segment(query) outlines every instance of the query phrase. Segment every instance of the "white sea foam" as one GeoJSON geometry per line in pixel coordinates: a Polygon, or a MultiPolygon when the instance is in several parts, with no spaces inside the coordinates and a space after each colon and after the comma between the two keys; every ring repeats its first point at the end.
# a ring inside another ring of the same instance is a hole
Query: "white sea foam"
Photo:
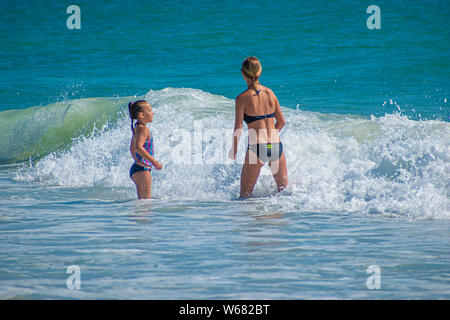
{"type": "MultiPolygon", "coordinates": [[[[283,108],[287,123],[281,135],[288,164],[290,187],[284,192],[276,197],[276,186],[267,167],[263,170],[254,191],[255,197],[263,196],[268,208],[276,207],[284,211],[331,211],[367,213],[379,213],[416,219],[449,219],[450,163],[450,124],[442,121],[413,121],[398,113],[368,119],[357,116],[312,113],[283,108]]],[[[179,89],[167,88],[159,91],[150,91],[146,96],[153,106],[155,114],[154,122],[148,126],[155,138],[155,157],[165,165],[163,170],[153,172],[153,194],[157,197],[166,199],[219,200],[232,200],[238,197],[241,165],[246,147],[245,134],[241,139],[238,162],[227,159],[234,122],[234,100],[193,89],[179,89]]],[[[135,188],[127,173],[132,162],[129,150],[131,135],[130,122],[123,111],[124,116],[115,124],[106,126],[87,137],[78,137],[67,151],[49,154],[30,168],[19,169],[16,179],[67,186],[102,186],[135,188]]]]}

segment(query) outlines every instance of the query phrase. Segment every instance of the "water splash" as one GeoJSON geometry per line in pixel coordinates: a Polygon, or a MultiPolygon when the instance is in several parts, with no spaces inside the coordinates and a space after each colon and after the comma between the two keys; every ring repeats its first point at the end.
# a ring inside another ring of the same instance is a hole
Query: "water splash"
{"type": "MultiPolygon", "coordinates": [[[[339,212],[380,214],[418,219],[449,219],[450,163],[450,124],[440,121],[414,121],[398,113],[368,119],[354,115],[320,114],[283,108],[287,123],[282,135],[288,165],[290,185],[286,191],[277,195],[275,184],[267,168],[263,168],[254,192],[256,197],[267,197],[261,210],[273,210],[274,206],[283,211],[339,212]]],[[[233,200],[238,196],[240,172],[246,144],[245,139],[240,140],[238,164],[225,158],[231,139],[227,133],[232,131],[234,124],[234,100],[193,89],[178,89],[168,88],[160,91],[150,91],[145,97],[152,103],[156,119],[149,127],[155,139],[155,156],[165,165],[164,170],[153,172],[153,193],[157,198],[170,199],[215,200],[233,200]],[[187,157],[179,157],[183,148],[178,129],[189,136],[188,143],[190,152],[187,157]],[[221,149],[220,161],[208,162],[217,149],[221,149]],[[202,130],[200,137],[196,136],[195,123],[201,124],[202,130]],[[213,130],[218,130],[218,135],[207,135],[213,130]],[[200,157],[194,153],[200,150],[200,157]]],[[[93,134],[77,138],[67,151],[54,152],[35,163],[32,168],[25,165],[17,174],[16,180],[27,180],[39,183],[69,186],[97,186],[134,188],[127,172],[132,162],[129,150],[131,132],[126,114],[122,112],[122,116],[113,124],[106,125],[93,134]]]]}

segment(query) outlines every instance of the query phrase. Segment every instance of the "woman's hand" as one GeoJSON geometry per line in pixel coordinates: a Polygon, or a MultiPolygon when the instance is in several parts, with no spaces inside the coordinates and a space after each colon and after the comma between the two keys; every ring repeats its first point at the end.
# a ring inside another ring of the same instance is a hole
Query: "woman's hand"
{"type": "Polygon", "coordinates": [[[231,148],[228,154],[228,157],[233,160],[236,160],[236,154],[234,152],[234,148],[231,148]]]}

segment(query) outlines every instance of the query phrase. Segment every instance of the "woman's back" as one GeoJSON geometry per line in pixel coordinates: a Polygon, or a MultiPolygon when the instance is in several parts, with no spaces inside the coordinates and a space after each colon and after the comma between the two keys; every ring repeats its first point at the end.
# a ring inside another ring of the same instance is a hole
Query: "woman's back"
{"type": "Polygon", "coordinates": [[[270,142],[273,143],[280,141],[278,131],[275,126],[275,122],[277,110],[277,105],[278,101],[272,90],[259,84],[256,91],[255,87],[251,87],[236,98],[244,105],[244,121],[247,123],[249,131],[249,144],[264,143],[270,142]]]}

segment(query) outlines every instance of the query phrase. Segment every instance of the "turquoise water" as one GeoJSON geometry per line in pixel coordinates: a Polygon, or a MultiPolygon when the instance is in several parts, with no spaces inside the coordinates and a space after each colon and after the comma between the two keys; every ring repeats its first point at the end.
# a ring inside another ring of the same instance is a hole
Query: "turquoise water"
{"type": "Polygon", "coordinates": [[[381,30],[369,30],[366,25],[368,2],[348,1],[342,3],[281,1],[273,2],[205,1],[127,2],[77,2],[81,10],[81,30],[67,30],[67,5],[43,1],[24,1],[13,4],[0,0],[0,282],[0,299],[43,299],[337,299],[450,299],[449,237],[450,179],[449,36],[448,19],[450,7],[447,1],[380,1],[381,30]],[[277,94],[288,124],[281,133],[288,164],[290,187],[279,195],[268,168],[263,168],[252,199],[239,202],[239,176],[246,140],[241,138],[237,163],[226,158],[234,122],[234,97],[246,88],[239,70],[241,61],[250,54],[260,57],[263,67],[261,81],[277,94]],[[128,100],[146,98],[154,105],[155,121],[149,126],[155,138],[155,152],[165,169],[153,173],[153,200],[139,202],[127,172],[132,162],[128,151],[131,134],[126,107],[128,100]],[[68,266],[79,266],[82,288],[73,290],[66,285],[68,266]],[[381,289],[369,289],[367,267],[375,265],[380,268],[381,289]]]}

